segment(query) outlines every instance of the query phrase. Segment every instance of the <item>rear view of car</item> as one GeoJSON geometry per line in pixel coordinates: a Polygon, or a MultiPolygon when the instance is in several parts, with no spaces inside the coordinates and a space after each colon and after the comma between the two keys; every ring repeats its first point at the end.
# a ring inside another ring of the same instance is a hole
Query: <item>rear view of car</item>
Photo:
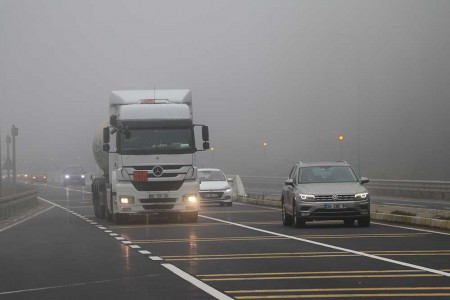
{"type": "Polygon", "coordinates": [[[63,184],[64,186],[71,185],[80,185],[84,186],[85,184],[85,172],[83,168],[79,166],[69,166],[64,170],[63,175],[63,184]]]}
{"type": "Polygon", "coordinates": [[[47,184],[47,175],[45,174],[33,174],[32,177],[32,183],[40,183],[47,184]]]}
{"type": "Polygon", "coordinates": [[[209,203],[216,203],[222,206],[232,206],[232,189],[228,182],[232,182],[232,179],[227,179],[224,173],[219,169],[198,169],[198,176],[200,183],[200,202],[204,204],[209,203]]]}

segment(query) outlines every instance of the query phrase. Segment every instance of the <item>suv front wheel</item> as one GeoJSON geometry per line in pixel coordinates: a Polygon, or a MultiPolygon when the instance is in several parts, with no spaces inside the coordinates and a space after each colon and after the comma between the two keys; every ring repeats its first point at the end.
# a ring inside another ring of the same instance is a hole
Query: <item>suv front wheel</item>
{"type": "Polygon", "coordinates": [[[282,199],[282,221],[284,226],[288,226],[292,225],[293,220],[291,216],[286,213],[284,201],[282,199]]]}
{"type": "Polygon", "coordinates": [[[297,205],[294,204],[293,207],[293,226],[297,228],[304,227],[306,223],[304,220],[303,220],[298,216],[297,205]]]}

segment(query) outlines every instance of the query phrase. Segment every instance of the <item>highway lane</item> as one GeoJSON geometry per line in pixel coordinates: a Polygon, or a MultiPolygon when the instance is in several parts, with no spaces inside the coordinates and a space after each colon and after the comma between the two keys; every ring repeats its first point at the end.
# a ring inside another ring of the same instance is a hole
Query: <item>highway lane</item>
{"type": "MultiPolygon", "coordinates": [[[[83,271],[89,275],[85,282],[92,282],[115,279],[123,280],[124,276],[138,276],[139,280],[131,280],[127,287],[112,283],[103,285],[99,292],[113,291],[107,295],[123,295],[139,289],[140,285],[145,285],[144,291],[137,298],[149,295],[148,284],[153,293],[162,292],[154,299],[164,299],[164,289],[168,288],[165,276],[169,277],[171,284],[170,291],[172,299],[207,299],[212,297],[190,283],[167,271],[167,266],[174,266],[192,275],[208,286],[235,299],[239,299],[368,298],[379,299],[408,298],[441,299],[450,296],[450,234],[374,224],[370,228],[347,227],[339,222],[308,223],[306,228],[298,229],[282,226],[279,209],[254,206],[235,203],[232,207],[203,206],[198,223],[173,224],[163,220],[151,219],[148,225],[141,217],[130,224],[116,225],[94,218],[91,205],[89,189],[75,188],[82,192],[63,188],[41,187],[40,196],[60,206],[10,230],[21,231],[21,240],[11,240],[9,248],[1,250],[0,255],[16,253],[23,256],[19,241],[26,241],[28,250],[33,248],[35,239],[28,240],[42,218],[49,219],[56,232],[51,235],[50,245],[57,244],[60,238],[71,246],[66,246],[66,251],[52,251],[55,263],[49,258],[43,262],[47,271],[56,273],[47,279],[18,284],[11,279],[8,286],[1,289],[0,298],[7,296],[1,292],[44,286],[56,286],[78,282],[83,271]],[[73,255],[76,263],[58,267],[66,253],[73,255]],[[72,250],[72,243],[84,250],[72,250]],[[71,272],[79,275],[64,279],[71,272]],[[151,278],[139,277],[158,274],[151,278]],[[94,256],[85,258],[92,251],[94,256]]],[[[30,266],[37,262],[30,253],[25,262],[15,260],[9,263],[11,268],[26,270],[14,276],[18,280],[30,267],[32,273],[39,272],[30,266]]],[[[88,298],[94,294],[96,283],[80,287],[62,288],[61,291],[77,290],[78,295],[86,293],[88,298]]],[[[55,296],[55,290],[46,290],[47,295],[55,296]]],[[[8,239],[12,239],[17,233],[10,231],[8,239]]],[[[26,294],[16,293],[27,299],[26,294]]],[[[5,231],[0,236],[3,242],[5,231]]]]}

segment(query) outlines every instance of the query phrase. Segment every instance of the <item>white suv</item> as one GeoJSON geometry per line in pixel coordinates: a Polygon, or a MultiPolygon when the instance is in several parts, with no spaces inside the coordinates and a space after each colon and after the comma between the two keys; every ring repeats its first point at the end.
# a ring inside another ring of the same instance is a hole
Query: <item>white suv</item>
{"type": "Polygon", "coordinates": [[[232,206],[232,189],[229,183],[233,181],[232,177],[227,179],[224,173],[220,169],[204,168],[200,168],[198,171],[198,176],[200,183],[200,203],[218,203],[222,206],[224,205],[228,206],[232,206]]]}
{"type": "Polygon", "coordinates": [[[369,179],[363,177],[359,180],[350,165],[345,162],[337,162],[305,163],[299,162],[293,167],[282,191],[282,218],[284,226],[293,225],[296,227],[303,227],[307,221],[322,220],[343,220],[346,225],[353,225],[356,219],[360,227],[368,227],[370,224],[370,199],[368,191],[363,186],[364,183],[368,183],[369,179]]]}

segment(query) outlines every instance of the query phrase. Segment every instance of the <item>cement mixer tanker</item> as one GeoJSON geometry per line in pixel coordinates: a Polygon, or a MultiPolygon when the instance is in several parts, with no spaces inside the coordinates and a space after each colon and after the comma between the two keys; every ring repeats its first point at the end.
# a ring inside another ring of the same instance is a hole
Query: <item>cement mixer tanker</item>
{"type": "Polygon", "coordinates": [[[129,90],[127,91],[113,91],[110,96],[109,117],[109,124],[105,124],[99,128],[94,137],[93,152],[97,163],[103,172],[103,176],[94,178],[92,184],[93,202],[95,215],[117,223],[125,222],[130,215],[155,214],[172,216],[173,218],[196,222],[198,217],[199,203],[198,199],[199,183],[197,177],[197,170],[195,166],[195,152],[209,149],[209,138],[208,127],[204,125],[194,125],[193,120],[192,99],[190,90],[129,90]],[[202,126],[203,150],[196,149],[194,127],[202,126]]]}

